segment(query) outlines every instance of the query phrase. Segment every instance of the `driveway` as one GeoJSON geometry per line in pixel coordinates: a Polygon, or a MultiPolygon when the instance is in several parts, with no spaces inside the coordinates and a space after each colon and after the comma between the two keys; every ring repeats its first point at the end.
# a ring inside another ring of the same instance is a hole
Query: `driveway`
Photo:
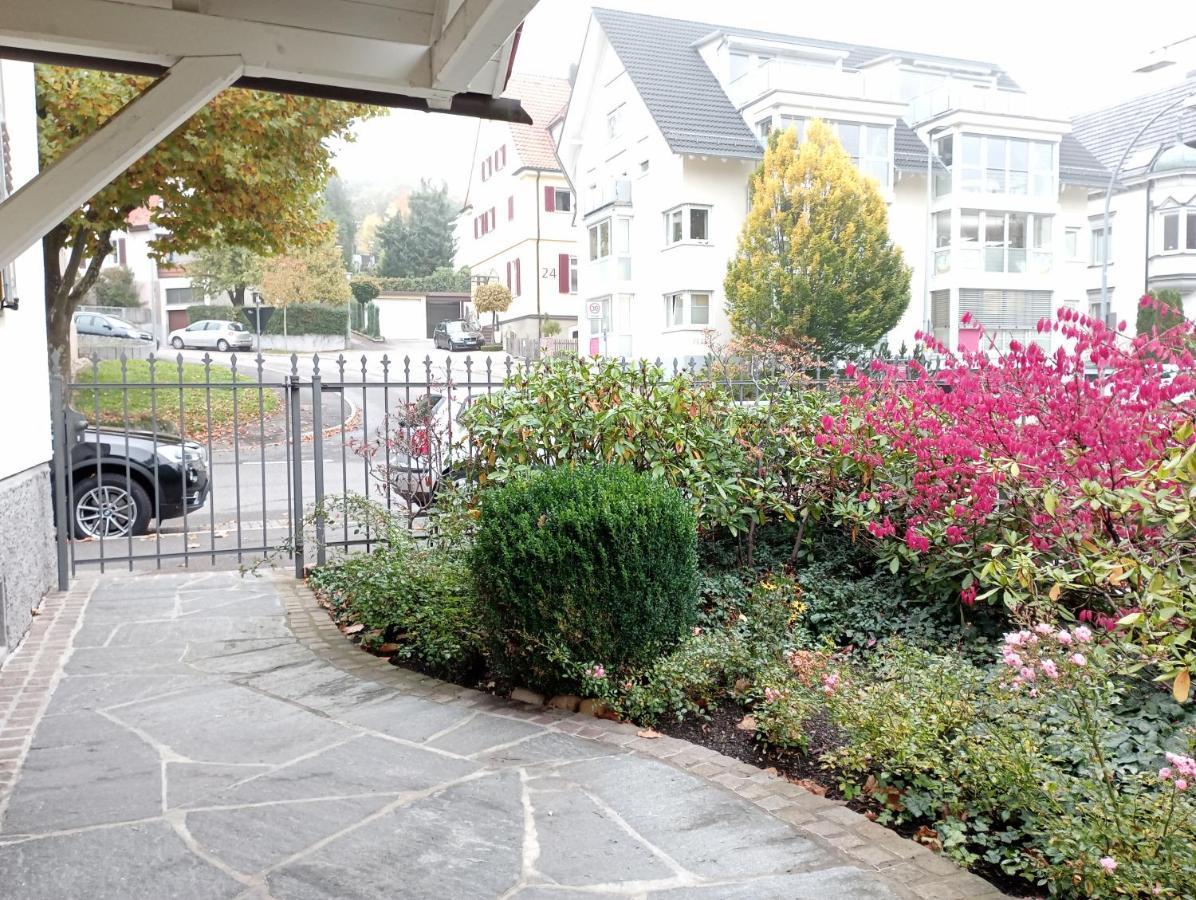
{"type": "Polygon", "coordinates": [[[631,726],[525,707],[390,666],[348,645],[301,585],[279,576],[243,580],[233,573],[104,576],[46,600],[28,638],[0,672],[0,895],[16,898],[511,898],[791,898],[998,897],[991,886],[847,809],[758,770],[679,740],[643,737],[631,726]]]}

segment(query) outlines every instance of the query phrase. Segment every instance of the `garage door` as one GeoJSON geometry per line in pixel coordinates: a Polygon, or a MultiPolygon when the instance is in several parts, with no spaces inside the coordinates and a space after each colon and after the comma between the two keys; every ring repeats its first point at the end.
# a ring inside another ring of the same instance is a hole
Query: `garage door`
{"type": "Polygon", "coordinates": [[[172,331],[184,328],[189,324],[188,313],[187,309],[175,309],[167,311],[168,321],[167,331],[172,331]]]}
{"type": "Polygon", "coordinates": [[[440,322],[462,319],[462,301],[458,299],[434,299],[429,297],[426,304],[427,324],[427,332],[426,337],[431,338],[436,327],[440,322]]]}

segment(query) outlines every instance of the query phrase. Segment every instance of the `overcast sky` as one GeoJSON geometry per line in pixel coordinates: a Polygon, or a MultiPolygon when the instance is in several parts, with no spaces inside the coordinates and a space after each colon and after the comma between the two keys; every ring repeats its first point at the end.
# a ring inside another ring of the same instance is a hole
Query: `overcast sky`
{"type": "MultiPolygon", "coordinates": [[[[1196,61],[1196,39],[1185,44],[1187,64],[1146,76],[1130,72],[1152,51],[1196,33],[1196,4],[1189,0],[1140,0],[1136,3],[1114,3],[1109,0],[1013,0],[984,4],[882,0],[855,0],[843,3],[766,0],[603,0],[595,5],[806,36],[990,61],[1003,65],[1030,95],[1065,117],[1150,91],[1160,82],[1174,82],[1196,61]]],[[[367,181],[401,169],[404,183],[417,184],[422,176],[447,181],[453,194],[463,195],[477,127],[475,121],[455,116],[398,111],[358,126],[356,143],[339,148],[337,167],[349,181],[367,181]]],[[[516,61],[516,70],[565,77],[580,51],[592,4],[580,0],[541,0],[526,22],[516,61]]]]}

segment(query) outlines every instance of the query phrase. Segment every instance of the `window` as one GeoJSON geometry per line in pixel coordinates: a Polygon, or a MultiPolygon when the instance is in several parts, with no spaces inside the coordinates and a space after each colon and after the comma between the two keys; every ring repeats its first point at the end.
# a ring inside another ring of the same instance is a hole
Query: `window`
{"type": "Polygon", "coordinates": [[[1067,259],[1072,260],[1079,258],[1080,232],[1080,228],[1070,227],[1065,229],[1064,236],[1064,248],[1067,259]]]}
{"type": "Polygon", "coordinates": [[[710,206],[685,205],[665,213],[666,246],[684,242],[709,243],[710,206]]]}
{"type": "Polygon", "coordinates": [[[493,162],[492,157],[488,157],[481,162],[481,179],[486,182],[492,173],[493,162]]]}
{"type": "Polygon", "coordinates": [[[572,193],[569,189],[550,186],[544,186],[544,209],[548,212],[569,212],[572,208],[572,193]]]}
{"type": "Polygon", "coordinates": [[[1196,250],[1196,211],[1188,210],[1173,210],[1163,214],[1161,232],[1162,252],[1171,252],[1189,250],[1196,250]]]}
{"type": "Polygon", "coordinates": [[[1114,329],[1118,326],[1113,310],[1113,289],[1109,288],[1104,298],[1100,290],[1088,290],[1088,314],[1091,318],[1104,323],[1108,328],[1114,329]]]}
{"type": "Polygon", "coordinates": [[[706,326],[710,324],[710,306],[711,296],[710,292],[697,292],[687,291],[666,295],[666,327],[706,326]]]}
{"type": "Polygon", "coordinates": [[[1102,265],[1106,258],[1111,263],[1113,232],[1113,226],[1109,226],[1107,238],[1103,226],[1093,227],[1091,233],[1091,244],[1090,265],[1102,265]]]}
{"type": "Polygon", "coordinates": [[[126,265],[127,260],[126,249],[126,243],[125,239],[117,239],[112,243],[111,259],[114,264],[120,266],[126,265]]]}
{"type": "Polygon", "coordinates": [[[474,231],[475,237],[480,237],[494,230],[496,225],[495,212],[493,207],[474,219],[474,231]]]}
{"type": "Polygon", "coordinates": [[[1044,273],[1050,270],[1052,262],[1053,217],[1026,213],[961,210],[960,243],[960,266],[966,269],[980,269],[980,249],[983,248],[983,271],[1022,273],[1028,272],[1044,273]]]}
{"type": "Polygon", "coordinates": [[[559,294],[576,294],[578,290],[578,270],[577,257],[566,254],[559,254],[557,272],[559,294]]]}
{"type": "Polygon", "coordinates": [[[607,129],[608,139],[615,139],[621,136],[623,129],[623,123],[624,105],[620,105],[608,113],[607,118],[607,129]]]}
{"type": "Polygon", "coordinates": [[[936,340],[945,345],[950,341],[950,290],[933,290],[930,295],[931,299],[931,329],[936,340]]]}
{"type": "Polygon", "coordinates": [[[938,165],[934,168],[934,196],[939,197],[951,194],[954,141],[953,135],[947,134],[935,139],[935,151],[938,165]]]}
{"type": "Polygon", "coordinates": [[[511,292],[513,296],[517,297],[521,295],[521,263],[519,257],[506,263],[506,285],[511,292]]]}
{"type": "Polygon", "coordinates": [[[650,160],[642,160],[639,167],[641,175],[648,173],[650,168],[650,160]]]}
{"type": "Polygon", "coordinates": [[[780,118],[781,125],[780,126],[782,130],[794,129],[796,137],[798,143],[804,140],[805,126],[806,120],[802,117],[787,115],[782,115],[780,118]]]}
{"type": "Polygon", "coordinates": [[[987,341],[992,340],[998,349],[1005,350],[1015,339],[1023,344],[1034,343],[1044,344],[1050,339],[1037,332],[1037,323],[1042,319],[1050,317],[1052,312],[1052,293],[1047,291],[1000,290],[960,288],[959,293],[959,316],[970,313],[974,321],[983,325],[985,329],[985,344],[979,349],[988,349],[987,341]]]}
{"type": "Polygon", "coordinates": [[[165,288],[165,299],[167,305],[191,305],[194,301],[193,291],[192,287],[165,288]]]}
{"type": "Polygon", "coordinates": [[[744,52],[735,51],[730,54],[730,81],[734,81],[746,74],[749,68],[749,55],[744,52]]]}
{"type": "Polygon", "coordinates": [[[890,154],[889,149],[889,137],[890,129],[886,126],[861,124],[844,122],[832,123],[844,149],[862,173],[874,179],[882,186],[888,186],[890,182],[889,173],[890,154]]]}
{"type": "Polygon", "coordinates": [[[593,261],[610,257],[610,229],[611,223],[608,218],[589,227],[589,259],[593,261]]]}
{"type": "Polygon", "coordinates": [[[771,115],[769,117],[759,120],[756,124],[756,131],[760,139],[761,143],[766,145],[773,126],[771,115]]]}
{"type": "MultiPolygon", "coordinates": [[[[1049,197],[1053,195],[1055,180],[1054,145],[1049,142],[983,135],[963,134],[960,141],[959,186],[962,191],[973,193],[983,192],[1015,196],[1049,197]]],[[[951,163],[944,157],[942,139],[939,141],[939,156],[949,168],[953,168],[953,144],[948,151],[951,163]]],[[[950,189],[950,180],[946,179],[942,186],[948,190],[936,191],[941,195],[950,189]]]]}
{"type": "Polygon", "coordinates": [[[951,211],[934,212],[933,219],[935,247],[934,258],[935,266],[934,271],[939,275],[950,271],[950,246],[952,242],[951,211]]]}

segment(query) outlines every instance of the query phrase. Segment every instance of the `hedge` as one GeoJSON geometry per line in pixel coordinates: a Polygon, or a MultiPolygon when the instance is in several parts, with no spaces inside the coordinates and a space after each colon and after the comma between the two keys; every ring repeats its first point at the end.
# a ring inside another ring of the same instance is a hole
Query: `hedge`
{"type": "Polygon", "coordinates": [[[471,288],[470,274],[467,268],[457,271],[449,269],[439,269],[431,275],[419,277],[392,277],[358,276],[349,283],[352,290],[355,285],[372,285],[381,291],[394,292],[427,293],[469,293],[471,288]]]}
{"type": "MultiPolygon", "coordinates": [[[[292,304],[286,308],[286,333],[293,335],[309,334],[316,335],[342,335],[346,333],[348,310],[347,305],[307,304],[292,304]]],[[[189,322],[211,319],[228,319],[240,322],[252,330],[252,321],[244,314],[244,307],[192,305],[187,308],[189,322]]],[[[282,308],[276,308],[263,333],[270,335],[283,335],[284,314],[282,308]]]]}

